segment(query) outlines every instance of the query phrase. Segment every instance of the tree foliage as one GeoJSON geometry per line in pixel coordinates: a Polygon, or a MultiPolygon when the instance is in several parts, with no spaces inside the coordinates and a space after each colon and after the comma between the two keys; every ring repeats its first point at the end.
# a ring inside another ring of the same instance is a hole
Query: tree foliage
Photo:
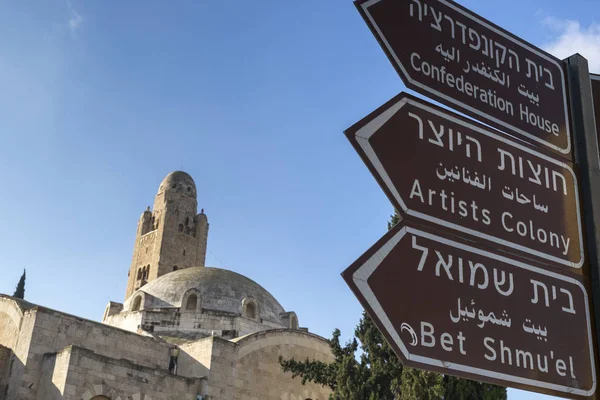
{"type": "MultiPolygon", "coordinates": [[[[351,340],[342,345],[340,341],[341,332],[336,328],[329,343],[334,359],[331,363],[327,363],[308,359],[301,361],[279,357],[279,362],[285,372],[291,372],[293,377],[301,377],[303,383],[312,382],[329,387],[333,392],[329,400],[507,400],[506,389],[498,386],[458,378],[446,375],[404,367],[366,312],[362,316],[351,340]]],[[[388,230],[399,222],[400,218],[396,212],[388,224],[388,230]]]]}
{"type": "Polygon", "coordinates": [[[24,268],[24,271],[16,287],[16,289],[13,295],[13,297],[21,299],[24,299],[25,291],[25,286],[26,272],[24,268]]]}

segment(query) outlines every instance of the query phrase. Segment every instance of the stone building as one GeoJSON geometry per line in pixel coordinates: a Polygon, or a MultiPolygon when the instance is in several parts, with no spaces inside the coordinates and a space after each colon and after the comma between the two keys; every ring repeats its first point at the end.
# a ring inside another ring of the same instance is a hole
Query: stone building
{"type": "Polygon", "coordinates": [[[281,371],[277,357],[330,361],[332,357],[326,340],[299,327],[298,316],[292,311],[286,311],[270,293],[254,281],[232,271],[204,266],[209,225],[204,211],[197,213],[196,185],[188,174],[179,171],[169,174],[161,183],[152,209],[145,210],[139,220],[124,302],[109,302],[101,323],[83,319],[8,296],[0,294],[0,400],[157,400],[161,399],[186,400],[238,400],[326,400],[330,390],[321,386],[309,383],[302,385],[301,380],[281,371]]]}

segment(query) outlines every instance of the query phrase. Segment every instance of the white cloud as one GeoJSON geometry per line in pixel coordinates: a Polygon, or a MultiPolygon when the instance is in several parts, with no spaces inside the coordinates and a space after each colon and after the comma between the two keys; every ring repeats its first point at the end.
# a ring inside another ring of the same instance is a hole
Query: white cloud
{"type": "Polygon", "coordinates": [[[72,11],[72,16],[70,20],[69,21],[69,27],[71,31],[75,31],[81,24],[83,22],[83,18],[80,14],[73,10],[72,11]]]}
{"type": "Polygon", "coordinates": [[[587,27],[582,27],[579,21],[567,20],[563,20],[549,17],[542,20],[545,25],[557,34],[556,38],[543,45],[542,48],[557,57],[563,59],[576,53],[580,54],[588,60],[589,66],[591,72],[600,73],[600,24],[593,23],[587,27]]]}
{"type": "Polygon", "coordinates": [[[81,25],[84,21],[84,19],[81,14],[78,13],[74,8],[71,2],[67,0],[67,6],[69,10],[70,14],[70,18],[67,25],[72,35],[75,35],[77,31],[81,25]]]}

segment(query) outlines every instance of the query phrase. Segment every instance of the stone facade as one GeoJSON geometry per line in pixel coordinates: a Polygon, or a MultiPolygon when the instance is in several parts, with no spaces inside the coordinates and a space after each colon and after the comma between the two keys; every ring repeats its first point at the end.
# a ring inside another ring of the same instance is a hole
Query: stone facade
{"type": "Polygon", "coordinates": [[[196,400],[197,394],[201,393],[204,379],[196,379],[173,375],[163,370],[141,366],[124,359],[116,359],[100,355],[87,349],[74,346],[69,346],[59,352],[45,355],[42,366],[43,378],[39,393],[43,393],[42,399],[54,400],[63,399],[72,400],[89,399],[97,395],[104,395],[110,398],[126,400],[137,395],[146,399],[163,400],[173,399],[190,400],[196,400]]]}
{"type": "Polygon", "coordinates": [[[309,383],[302,385],[301,380],[281,371],[277,357],[331,361],[332,357],[327,341],[299,327],[297,315],[292,311],[286,311],[271,294],[255,282],[235,272],[204,266],[208,226],[205,213],[196,214],[196,187],[191,177],[183,172],[173,172],[161,182],[152,213],[147,210],[140,219],[127,286],[127,295],[124,303],[110,302],[106,307],[102,323],[80,318],[0,294],[0,400],[168,400],[326,400],[331,392],[328,388],[309,383]]]}

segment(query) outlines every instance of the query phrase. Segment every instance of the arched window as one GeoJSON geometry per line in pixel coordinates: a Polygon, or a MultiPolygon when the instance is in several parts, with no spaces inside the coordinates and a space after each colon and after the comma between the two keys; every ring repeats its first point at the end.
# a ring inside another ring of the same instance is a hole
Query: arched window
{"type": "Polygon", "coordinates": [[[178,230],[180,233],[183,232],[183,224],[179,224],[178,226],[178,230]]]}
{"type": "Polygon", "coordinates": [[[142,278],[142,268],[140,268],[138,269],[137,280],[143,279],[142,278]]]}
{"type": "Polygon", "coordinates": [[[251,302],[246,305],[246,317],[252,319],[256,319],[256,305],[253,303],[251,302]]]}
{"type": "Polygon", "coordinates": [[[139,311],[141,307],[141,300],[142,300],[141,296],[137,296],[134,300],[133,302],[132,311],[139,311]]]}
{"type": "Polygon", "coordinates": [[[178,270],[178,266],[174,265],[176,266],[173,266],[173,271],[177,271],[178,270]]]}
{"type": "Polygon", "coordinates": [[[186,308],[184,309],[189,310],[196,310],[197,304],[197,298],[196,294],[190,294],[188,298],[187,297],[186,308]]]}

